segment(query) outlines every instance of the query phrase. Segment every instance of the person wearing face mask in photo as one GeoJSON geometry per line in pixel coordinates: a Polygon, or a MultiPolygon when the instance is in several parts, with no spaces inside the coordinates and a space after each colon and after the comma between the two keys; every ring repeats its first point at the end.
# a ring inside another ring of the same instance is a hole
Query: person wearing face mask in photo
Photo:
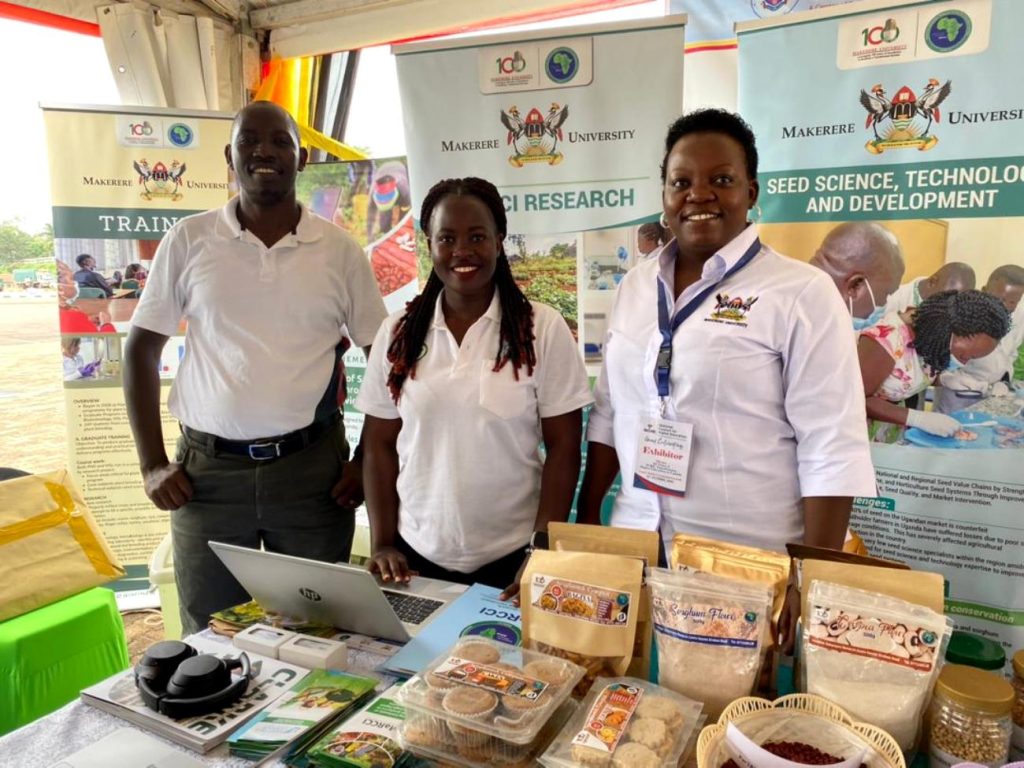
{"type": "Polygon", "coordinates": [[[371,569],[385,581],[408,582],[411,573],[469,584],[477,582],[504,589],[503,598],[515,598],[532,534],[568,517],[579,472],[583,407],[592,402],[583,361],[566,321],[552,307],[528,300],[514,280],[503,245],[508,225],[499,190],[481,178],[439,181],[424,197],[419,220],[429,242],[432,270],[422,293],[383,324],[375,339],[356,405],[366,416],[362,439],[365,452],[365,490],[372,537],[371,569]]]}
{"type": "Polygon", "coordinates": [[[1024,305],[1021,301],[1024,290],[1024,267],[1009,263],[994,270],[981,290],[999,298],[1011,316],[1011,329],[991,354],[968,361],[960,370],[943,373],[940,377],[941,388],[936,399],[936,409],[946,413],[951,413],[973,404],[983,397],[998,397],[1013,394],[1013,366],[1024,339],[1024,305]]]}
{"type": "Polygon", "coordinates": [[[837,226],[829,232],[809,263],[826,272],[832,279],[849,309],[854,330],[859,332],[876,324],[885,313],[885,301],[899,286],[905,267],[896,237],[881,225],[871,222],[849,222],[837,226]]]}
{"type": "Polygon", "coordinates": [[[996,296],[977,290],[939,292],[924,300],[920,306],[903,312],[887,314],[876,326],[863,331],[857,344],[868,414],[872,439],[878,442],[894,442],[900,438],[904,427],[916,427],[928,433],[943,437],[953,436],[962,427],[957,420],[943,413],[910,409],[902,404],[906,399],[927,389],[944,371],[955,370],[971,360],[989,355],[1010,329],[1010,314],[996,296]]]}

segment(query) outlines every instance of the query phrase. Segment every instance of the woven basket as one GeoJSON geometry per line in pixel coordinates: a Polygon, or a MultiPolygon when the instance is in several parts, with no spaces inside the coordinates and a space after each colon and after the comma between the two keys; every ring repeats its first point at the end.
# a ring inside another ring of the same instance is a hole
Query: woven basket
{"type": "Polygon", "coordinates": [[[812,694],[792,694],[778,699],[773,702],[761,698],[749,697],[736,700],[723,711],[717,723],[706,727],[701,731],[697,744],[697,768],[719,768],[728,758],[723,748],[726,726],[730,721],[742,727],[745,734],[752,737],[752,727],[759,726],[762,731],[781,719],[780,715],[784,712],[793,724],[799,724],[800,733],[795,735],[790,731],[773,732],[773,739],[803,741],[827,752],[836,748],[834,744],[844,741],[847,747],[867,746],[874,750],[875,756],[868,755],[864,761],[868,768],[906,768],[904,757],[896,741],[886,732],[872,725],[854,721],[846,711],[827,699],[812,694]]]}

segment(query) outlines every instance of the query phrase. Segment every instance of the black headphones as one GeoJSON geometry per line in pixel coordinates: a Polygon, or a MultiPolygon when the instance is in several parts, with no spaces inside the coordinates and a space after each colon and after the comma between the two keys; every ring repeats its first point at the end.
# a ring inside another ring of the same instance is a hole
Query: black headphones
{"type": "Polygon", "coordinates": [[[198,654],[195,648],[181,641],[162,641],[150,646],[134,670],[135,683],[146,706],[155,711],[175,719],[200,715],[219,710],[241,698],[253,676],[249,659],[244,652],[237,658],[222,659],[212,654],[198,654]],[[231,669],[241,669],[241,677],[232,681],[231,669]]]}

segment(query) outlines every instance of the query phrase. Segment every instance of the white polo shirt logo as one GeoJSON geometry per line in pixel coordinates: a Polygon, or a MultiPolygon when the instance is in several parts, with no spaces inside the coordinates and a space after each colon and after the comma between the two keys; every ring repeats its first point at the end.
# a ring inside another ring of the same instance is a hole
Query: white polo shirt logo
{"type": "Polygon", "coordinates": [[[705,322],[710,322],[747,327],[747,315],[759,297],[755,295],[747,297],[737,296],[733,297],[725,293],[720,293],[715,295],[716,305],[709,317],[705,318],[705,322]]]}

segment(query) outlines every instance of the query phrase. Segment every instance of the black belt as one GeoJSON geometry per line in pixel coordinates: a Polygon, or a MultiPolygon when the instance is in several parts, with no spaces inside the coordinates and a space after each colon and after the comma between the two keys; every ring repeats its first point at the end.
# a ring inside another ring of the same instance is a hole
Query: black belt
{"type": "Polygon", "coordinates": [[[305,448],[325,436],[340,420],[340,414],[334,413],[327,419],[314,422],[306,427],[280,436],[250,440],[229,440],[182,425],[181,429],[187,438],[208,445],[217,451],[248,457],[255,461],[264,461],[282,458],[305,448]]]}

